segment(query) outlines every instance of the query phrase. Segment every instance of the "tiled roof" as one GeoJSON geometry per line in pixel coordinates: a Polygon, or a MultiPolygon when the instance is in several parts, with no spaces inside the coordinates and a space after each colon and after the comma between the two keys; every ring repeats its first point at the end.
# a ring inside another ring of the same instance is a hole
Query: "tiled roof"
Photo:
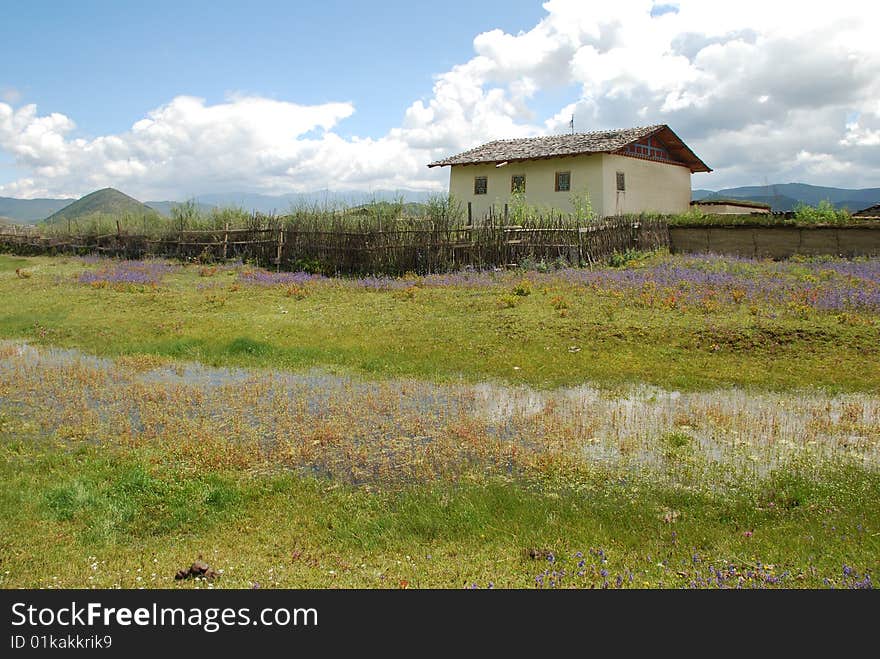
{"type": "Polygon", "coordinates": [[[858,217],[876,217],[880,216],[880,204],[878,204],[859,211],[853,214],[853,216],[858,217]]]}
{"type": "Polygon", "coordinates": [[[692,171],[711,171],[705,164],[701,162],[665,124],[656,125],[623,129],[506,140],[496,140],[453,156],[430,163],[428,167],[489,163],[569,156],[591,153],[609,153],[617,151],[629,144],[653,134],[662,132],[671,135],[673,146],[684,149],[687,153],[680,159],[691,166],[692,171]]]}
{"type": "Polygon", "coordinates": [[[749,207],[765,209],[771,209],[771,205],[763,202],[755,202],[747,199],[729,198],[702,198],[704,199],[694,200],[689,203],[692,205],[727,205],[749,207]]]}

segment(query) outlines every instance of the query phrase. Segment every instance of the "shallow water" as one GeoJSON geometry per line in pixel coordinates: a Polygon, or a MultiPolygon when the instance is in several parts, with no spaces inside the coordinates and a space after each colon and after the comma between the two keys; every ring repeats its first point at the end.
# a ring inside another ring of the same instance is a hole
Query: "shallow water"
{"type": "Polygon", "coordinates": [[[880,397],[867,394],[830,395],[820,391],[777,393],[729,389],[700,392],[671,391],[644,385],[609,391],[590,384],[547,391],[489,383],[438,384],[411,379],[372,381],[317,369],[299,372],[236,368],[214,368],[195,363],[174,363],[134,368],[123,358],[117,361],[59,348],[38,348],[22,342],[0,341],[0,412],[33,419],[45,434],[84,424],[96,437],[117,434],[158,437],[183,427],[221,435],[233,441],[247,438],[267,448],[286,442],[298,445],[318,431],[321,450],[309,458],[309,470],[401,469],[430,466],[434,471],[449,467],[443,461],[513,463],[525,454],[566,453],[597,464],[666,466],[695,456],[713,463],[727,463],[760,474],[802,455],[821,460],[847,457],[873,467],[880,466],[880,397]]]}

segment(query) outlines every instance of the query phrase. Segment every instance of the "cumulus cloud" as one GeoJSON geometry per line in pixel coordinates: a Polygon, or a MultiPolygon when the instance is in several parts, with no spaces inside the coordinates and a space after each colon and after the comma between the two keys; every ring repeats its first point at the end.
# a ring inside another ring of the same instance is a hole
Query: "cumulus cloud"
{"type": "Polygon", "coordinates": [[[273,190],[324,187],[327,170],[318,164],[352,171],[346,154],[361,153],[372,145],[378,150],[376,162],[381,162],[395,147],[391,140],[343,142],[330,129],[355,111],[351,103],[332,103],[308,106],[256,97],[234,97],[221,104],[207,105],[203,99],[181,96],[152,111],[125,133],[88,139],[68,139],[76,124],[61,113],[39,117],[33,104],[16,109],[0,102],[0,148],[12,154],[18,163],[34,174],[0,189],[33,195],[52,194],[78,194],[96,187],[113,186],[140,191],[141,196],[179,195],[182,190],[214,191],[235,186],[273,190]]]}
{"type": "Polygon", "coordinates": [[[282,192],[321,189],[405,188],[443,190],[449,173],[425,168],[427,162],[493,139],[565,132],[572,113],[581,131],[667,122],[716,172],[694,176],[694,186],[717,188],[755,183],[797,181],[852,187],[880,185],[880,44],[873,33],[880,11],[874,4],[845,0],[829,4],[748,0],[733,2],[622,0],[613,3],[547,0],[543,19],[529,29],[515,35],[496,29],[475,36],[473,57],[436,76],[430,96],[401,109],[400,124],[383,135],[343,138],[335,131],[356,109],[349,101],[308,106],[253,96],[235,96],[213,106],[198,98],[180,96],[153,110],[124,133],[85,139],[76,136],[74,120],[60,113],[40,114],[32,104],[17,108],[0,101],[0,150],[12,156],[24,176],[0,188],[0,194],[37,195],[80,194],[108,184],[151,198],[236,189],[282,192]],[[573,90],[571,101],[541,116],[535,109],[545,93],[573,90]]]}

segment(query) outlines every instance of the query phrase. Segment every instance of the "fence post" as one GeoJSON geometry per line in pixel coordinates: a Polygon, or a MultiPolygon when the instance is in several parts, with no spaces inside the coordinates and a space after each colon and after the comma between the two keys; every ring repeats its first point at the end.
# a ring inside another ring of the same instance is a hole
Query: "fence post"
{"type": "Polygon", "coordinates": [[[468,225],[472,225],[473,221],[472,216],[472,204],[469,200],[469,202],[467,202],[467,211],[468,225]]]}
{"type": "Polygon", "coordinates": [[[583,249],[582,244],[581,221],[580,214],[576,212],[577,243],[578,253],[578,267],[581,267],[583,262],[583,249]]]}
{"type": "Polygon", "coordinates": [[[229,224],[230,223],[226,222],[224,231],[223,250],[222,254],[224,262],[227,258],[228,234],[229,224]]]}
{"type": "Polygon", "coordinates": [[[284,236],[283,223],[279,228],[279,233],[277,249],[276,258],[276,271],[280,271],[280,266],[282,253],[283,241],[284,236]]]}

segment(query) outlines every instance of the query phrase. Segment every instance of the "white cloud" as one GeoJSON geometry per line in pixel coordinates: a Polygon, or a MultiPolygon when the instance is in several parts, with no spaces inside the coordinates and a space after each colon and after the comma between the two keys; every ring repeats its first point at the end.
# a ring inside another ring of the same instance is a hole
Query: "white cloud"
{"type": "Polygon", "coordinates": [[[58,113],[39,115],[35,107],[0,103],[0,149],[14,157],[23,177],[0,187],[0,194],[37,195],[79,194],[110,184],[144,198],[179,198],[193,193],[240,189],[280,192],[320,189],[443,188],[449,172],[426,169],[426,162],[491,140],[565,131],[573,113],[580,131],[667,122],[716,172],[695,176],[695,188],[794,180],[851,187],[880,185],[880,45],[873,33],[880,13],[877,4],[838,0],[834,4],[753,0],[732,2],[624,0],[612,3],[552,0],[543,3],[547,15],[529,30],[512,35],[496,29],[475,36],[474,57],[435,77],[431,96],[403,108],[400,125],[381,136],[345,139],[334,131],[356,108],[348,101],[310,106],[240,94],[215,105],[183,95],[150,112],[124,133],[79,139],[72,119],[58,113]],[[573,89],[580,93],[572,101],[542,117],[534,110],[544,91],[573,89]],[[674,5],[676,10],[651,11],[661,5],[674,5]]]}
{"type": "Polygon", "coordinates": [[[880,129],[873,130],[867,127],[862,127],[857,120],[856,122],[846,124],[846,132],[844,136],[840,141],[841,145],[846,147],[863,146],[868,146],[873,147],[880,146],[880,129]]]}

